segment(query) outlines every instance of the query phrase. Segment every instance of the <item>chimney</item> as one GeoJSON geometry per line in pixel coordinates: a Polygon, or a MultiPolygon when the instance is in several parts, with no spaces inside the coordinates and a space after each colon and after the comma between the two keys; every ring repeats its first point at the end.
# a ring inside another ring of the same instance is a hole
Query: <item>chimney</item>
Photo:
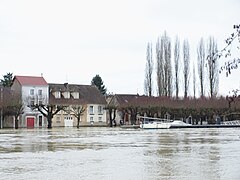
{"type": "Polygon", "coordinates": [[[68,86],[68,83],[64,83],[64,85],[67,89],[68,86]]]}

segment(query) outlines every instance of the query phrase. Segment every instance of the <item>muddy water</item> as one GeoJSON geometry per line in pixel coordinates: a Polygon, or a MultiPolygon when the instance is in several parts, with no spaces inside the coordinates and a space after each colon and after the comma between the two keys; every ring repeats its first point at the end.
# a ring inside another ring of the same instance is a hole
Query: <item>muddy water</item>
{"type": "Polygon", "coordinates": [[[127,129],[115,128],[55,128],[51,130],[39,129],[0,130],[0,179],[8,180],[17,179],[49,179],[54,180],[67,179],[82,179],[97,180],[101,179],[118,180],[133,180],[142,179],[146,180],[165,179],[226,179],[240,179],[240,128],[226,129],[176,129],[154,130],[127,129]]]}

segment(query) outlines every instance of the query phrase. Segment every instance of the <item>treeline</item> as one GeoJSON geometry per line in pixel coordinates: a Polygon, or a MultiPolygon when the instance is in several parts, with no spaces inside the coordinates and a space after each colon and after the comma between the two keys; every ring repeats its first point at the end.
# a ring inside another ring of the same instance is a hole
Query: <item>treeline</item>
{"type": "Polygon", "coordinates": [[[180,92],[183,92],[183,97],[185,98],[190,97],[190,91],[195,99],[198,92],[200,97],[216,97],[218,92],[219,78],[218,56],[216,56],[218,51],[216,39],[211,36],[206,39],[200,38],[198,42],[197,47],[190,47],[188,39],[184,39],[181,43],[177,35],[173,41],[169,36],[166,31],[161,35],[159,36],[154,46],[150,41],[147,45],[146,56],[145,78],[144,83],[144,87],[145,95],[149,96],[153,96],[154,91],[154,87],[156,86],[157,96],[161,96],[174,97],[179,100],[180,96],[180,92]],[[191,58],[190,53],[191,48],[191,52],[195,52],[197,58],[191,58]],[[192,90],[190,90],[189,83],[192,82],[192,90]]]}
{"type": "Polygon", "coordinates": [[[205,121],[207,120],[209,124],[214,124],[217,116],[221,117],[221,120],[235,120],[239,118],[240,113],[240,104],[239,97],[235,97],[235,98],[231,100],[223,97],[213,98],[208,98],[204,97],[193,99],[186,98],[184,99],[178,99],[178,100],[164,96],[160,97],[138,96],[137,98],[133,98],[131,101],[123,103],[117,107],[119,111],[124,112],[123,117],[127,114],[129,114],[131,118],[131,123],[134,124],[136,123],[137,115],[151,117],[165,118],[176,119],[185,119],[190,116],[197,122],[201,120],[205,121]]]}

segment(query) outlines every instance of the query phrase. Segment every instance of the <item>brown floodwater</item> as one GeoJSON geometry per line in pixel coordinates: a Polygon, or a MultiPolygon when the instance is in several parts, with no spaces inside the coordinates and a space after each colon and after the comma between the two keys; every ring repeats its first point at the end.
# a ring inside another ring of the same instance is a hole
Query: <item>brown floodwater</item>
{"type": "Polygon", "coordinates": [[[37,179],[65,180],[72,179],[97,180],[101,179],[118,180],[134,180],[141,179],[145,180],[166,179],[190,179],[203,180],[208,179],[212,180],[225,179],[240,180],[240,128],[202,129],[170,129],[148,130],[136,129],[104,128],[90,127],[88,128],[53,128],[52,130],[44,129],[21,129],[17,130],[7,129],[0,129],[0,179],[7,180],[18,179],[16,180],[37,179]]]}

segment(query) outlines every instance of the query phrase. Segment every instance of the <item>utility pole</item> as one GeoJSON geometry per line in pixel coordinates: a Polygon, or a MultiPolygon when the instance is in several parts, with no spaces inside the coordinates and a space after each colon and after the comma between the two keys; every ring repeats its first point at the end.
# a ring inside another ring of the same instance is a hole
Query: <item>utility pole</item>
{"type": "Polygon", "coordinates": [[[0,96],[1,100],[0,98],[1,102],[0,105],[1,103],[1,116],[0,125],[0,129],[4,128],[3,127],[3,89],[1,86],[1,98],[0,96]]]}

